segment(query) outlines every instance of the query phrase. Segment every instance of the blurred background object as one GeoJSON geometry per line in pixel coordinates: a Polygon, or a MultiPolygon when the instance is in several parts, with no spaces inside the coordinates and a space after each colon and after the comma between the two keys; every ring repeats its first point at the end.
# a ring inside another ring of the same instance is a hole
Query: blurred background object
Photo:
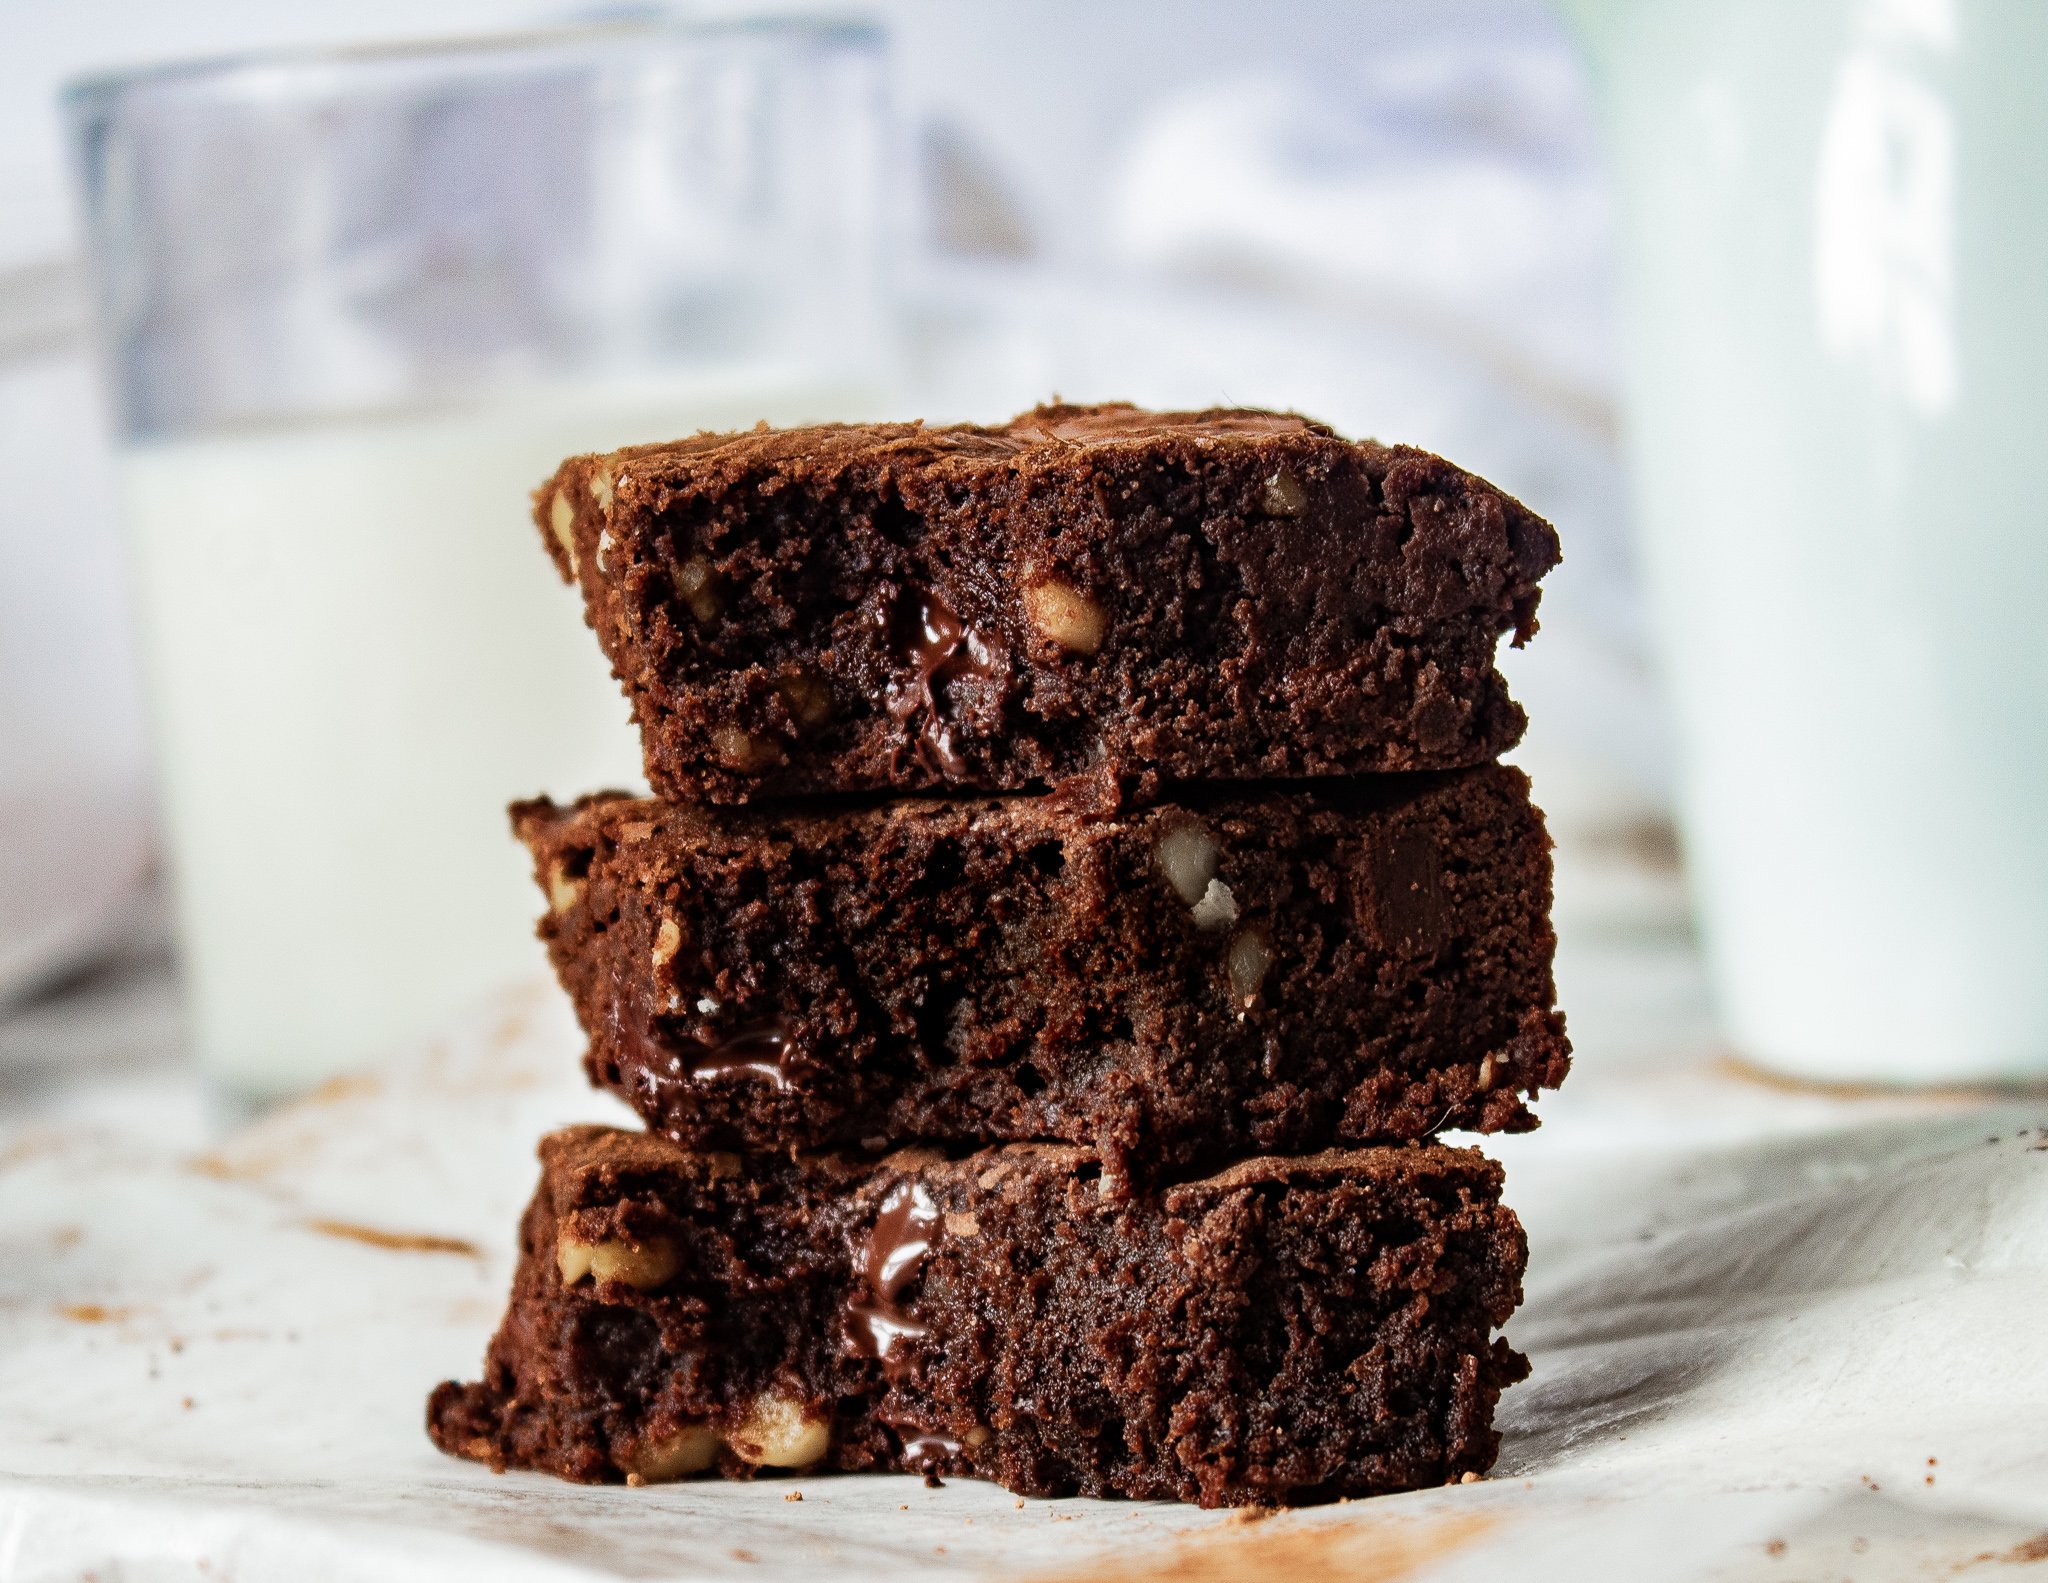
{"type": "MultiPolygon", "coordinates": [[[[825,268],[876,311],[851,373],[776,384],[769,349],[714,297],[661,292],[710,229],[668,172],[633,165],[619,176],[661,196],[633,219],[651,269],[599,269],[601,190],[536,226],[527,207],[577,169],[576,92],[519,88],[531,108],[504,122],[478,103],[379,140],[292,116],[314,60],[242,82],[234,113],[265,107],[222,198],[244,216],[289,199],[283,260],[256,249],[247,220],[94,235],[166,275],[208,258],[256,272],[259,288],[212,293],[212,318],[112,280],[113,382],[138,553],[125,573],[113,527],[114,468],[93,403],[81,258],[89,232],[68,201],[53,98],[63,81],[209,54],[379,46],[349,64],[393,83],[423,57],[393,47],[458,34],[577,22],[576,14],[516,0],[455,0],[424,10],[367,0],[314,12],[204,0],[174,15],[113,0],[84,8],[15,0],[23,92],[0,110],[0,196],[24,240],[7,279],[44,283],[46,360],[69,381],[68,409],[38,396],[47,432],[9,458],[0,497],[1,709],[52,715],[34,734],[0,735],[0,775],[72,775],[142,828],[147,777],[123,583],[142,607],[159,702],[270,685],[273,697],[159,717],[173,844],[233,852],[204,871],[245,886],[241,930],[261,932],[264,951],[217,951],[251,978],[209,992],[198,927],[184,941],[201,1039],[257,1090],[286,1085],[394,1039],[439,1006],[428,980],[465,991],[508,965],[538,969],[518,862],[496,815],[505,797],[628,777],[463,748],[468,777],[442,777],[431,801],[449,832],[460,801],[474,893],[443,877],[391,904],[370,880],[413,850],[370,842],[368,819],[392,820],[394,724],[455,752],[446,722],[326,706],[297,720],[298,744],[248,721],[280,708],[289,671],[253,678],[221,610],[251,620],[250,588],[298,585],[265,641],[352,656],[357,702],[397,696],[404,654],[459,671],[478,654],[440,649],[404,599],[445,598],[453,561],[414,566],[415,590],[343,583],[344,563],[265,565],[257,555],[341,543],[334,525],[374,523],[391,554],[410,520],[462,519],[519,621],[564,611],[516,503],[559,451],[711,423],[901,413],[994,420],[1046,397],[1291,406],[1367,434],[1434,447],[1513,491],[1564,527],[1568,563],[1546,584],[1542,641],[1505,659],[1535,725],[1520,754],[1566,848],[1558,899],[1568,996],[1576,941],[1643,954],[1632,1020],[1692,1049],[1707,1042],[1666,809],[1667,758],[1632,561],[1615,408],[1607,202],[1589,86],[1561,18],[1544,0],[1281,0],[1256,8],[1203,0],[1162,11],[1140,0],[827,5],[823,13],[886,31],[889,118],[848,137],[878,171],[859,245],[894,263],[885,281],[825,268]],[[636,386],[623,405],[547,404],[565,369],[597,370],[613,390],[636,355],[653,382],[716,354],[716,332],[738,336],[717,380],[764,381],[726,408],[636,386]],[[244,764],[269,776],[293,757],[321,768],[325,818],[223,799],[206,827],[179,778],[255,793],[217,768],[244,764]],[[298,938],[358,941],[321,957],[344,1013],[280,1029],[311,1006],[278,969],[298,938]],[[418,949],[464,907],[491,911],[493,946],[460,970],[418,949]],[[454,173],[484,157],[531,180],[464,183],[454,173]],[[418,207],[455,182],[463,200],[431,228],[418,207]],[[318,902],[331,886],[356,897],[346,918],[318,902]],[[395,401],[415,414],[402,424],[361,415],[395,401]],[[447,494],[497,468],[489,497],[447,494]],[[265,502],[292,494],[288,540],[265,502]],[[397,969],[374,956],[403,940],[415,949],[397,969]],[[328,173],[297,188],[276,181],[294,168],[328,173]],[[447,406],[490,389],[489,414],[447,406]]],[[[147,73],[103,111],[152,128],[96,207],[132,206],[198,171],[163,163],[193,122],[149,120],[216,79],[147,73]]],[[[546,669],[611,734],[624,714],[575,631],[531,645],[490,686],[546,669]]],[[[750,20],[763,7],[731,3],[611,15],[608,30],[750,20]]],[[[752,124],[697,83],[670,87],[703,135],[745,140],[752,124]]],[[[89,841],[62,894],[138,895],[89,841]]],[[[107,936],[97,913],[70,934],[69,960],[107,936]]],[[[236,916],[192,885],[184,912],[236,916]]],[[[1599,1038],[1599,1010],[1574,1015],[1580,1043],[1599,1038]]]]}
{"type": "Polygon", "coordinates": [[[526,868],[504,836],[507,792],[636,783],[637,754],[622,701],[525,522],[527,492],[563,454],[694,431],[878,409],[890,359],[881,298],[885,120],[879,35],[853,24],[735,23],[694,27],[629,24],[487,42],[280,55],[92,80],[69,91],[114,417],[181,952],[200,1064],[232,1090],[268,1098],[415,1043],[530,964],[526,868]]]}
{"type": "Polygon", "coordinates": [[[1719,1007],[1730,1042],[1747,1058],[1806,1078],[1971,1083],[2048,1076],[2048,684],[2032,578],[2048,530],[2048,161],[2048,7],[2006,0],[1577,0],[1604,90],[1622,202],[1631,367],[1628,434],[1642,505],[1643,539],[1681,756],[1681,818],[1719,1007]]]}

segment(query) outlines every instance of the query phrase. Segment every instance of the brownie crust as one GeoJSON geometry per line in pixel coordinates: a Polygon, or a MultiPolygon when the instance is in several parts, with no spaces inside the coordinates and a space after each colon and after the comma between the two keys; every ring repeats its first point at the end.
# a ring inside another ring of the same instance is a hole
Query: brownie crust
{"type": "Polygon", "coordinates": [[[1488,1469],[1497,1453],[1494,1404],[1527,1363],[1494,1333],[1517,1305],[1527,1249],[1519,1222],[1499,1201],[1500,1169],[1474,1151],[1427,1146],[1245,1161],[1215,1176],[1125,1200],[1101,1192],[1100,1162],[1083,1149],[1017,1145],[955,1159],[909,1150],[878,1160],[690,1154],[655,1136],[577,1127],[542,1142],[543,1181],[526,1215],[511,1305],[478,1384],[443,1383],[429,1400],[428,1431],[443,1450],[500,1467],[533,1468],[578,1481],[646,1483],[707,1472],[894,1470],[992,1479],[1021,1494],[1157,1497],[1213,1505],[1297,1504],[1439,1484],[1488,1469]]]}
{"type": "Polygon", "coordinates": [[[1347,440],[1306,418],[1250,410],[1157,413],[1122,406],[1044,406],[995,428],[882,424],[720,434],[569,459],[535,494],[535,519],[561,574],[580,585],[588,619],[631,700],[654,790],[673,799],[730,803],[761,797],[887,789],[1027,790],[1102,768],[1133,783],[1304,777],[1467,766],[1491,760],[1518,741],[1525,721],[1493,664],[1497,638],[1533,634],[1540,578],[1560,557],[1552,527],[1502,492],[1426,451],[1347,440]]]}
{"type": "Polygon", "coordinates": [[[673,1139],[696,1148],[772,1149],[1063,1140],[1092,1147],[1118,1180],[1169,1177],[1248,1155],[1411,1140],[1445,1128],[1522,1131],[1535,1124],[1527,1099],[1567,1075],[1570,1051],[1553,998],[1549,841],[1519,770],[1487,765],[1466,771],[1197,794],[1131,809],[1080,795],[901,801],[854,807],[695,807],[606,795],[563,808],[538,800],[512,811],[551,907],[538,926],[589,1039],[587,1070],[673,1139]]]}

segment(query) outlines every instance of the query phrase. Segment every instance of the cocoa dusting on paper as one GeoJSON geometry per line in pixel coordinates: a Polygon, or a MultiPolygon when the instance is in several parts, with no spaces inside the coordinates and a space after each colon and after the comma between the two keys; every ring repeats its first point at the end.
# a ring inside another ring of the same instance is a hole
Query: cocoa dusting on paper
{"type": "Polygon", "coordinates": [[[321,1234],[388,1250],[452,1254],[481,1258],[481,1249],[465,1239],[421,1233],[394,1232],[336,1220],[316,1219],[305,1222],[309,1229],[321,1234]]]}
{"type": "Polygon", "coordinates": [[[1432,1522],[1344,1521],[1274,1517],[1244,1525],[1244,1518],[1227,1518],[1214,1529],[1149,1554],[1119,1557],[1114,1570],[1051,1574],[1046,1583],[1242,1583],[1270,1579],[1294,1583],[1396,1583],[1470,1545],[1496,1525],[1491,1517],[1463,1515],[1432,1522]]]}

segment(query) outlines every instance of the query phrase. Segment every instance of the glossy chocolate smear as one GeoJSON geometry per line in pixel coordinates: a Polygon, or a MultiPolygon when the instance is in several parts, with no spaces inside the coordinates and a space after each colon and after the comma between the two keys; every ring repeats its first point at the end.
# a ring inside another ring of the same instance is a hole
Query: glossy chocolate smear
{"type": "Polygon", "coordinates": [[[960,1452],[964,1449],[962,1442],[950,1435],[937,1431],[925,1431],[905,1436],[901,1441],[904,1458],[914,1461],[937,1461],[960,1452]]]}
{"type": "Polygon", "coordinates": [[[906,1286],[917,1276],[941,1224],[941,1214],[922,1182],[901,1182],[886,1195],[863,1245],[856,1250],[856,1267],[863,1286],[847,1304],[847,1330],[857,1352],[887,1361],[897,1341],[926,1334],[926,1328],[902,1309],[899,1299],[906,1286]]]}
{"type": "Polygon", "coordinates": [[[777,1090],[788,1091],[793,1087],[785,1063],[792,1047],[788,1028],[778,1017],[745,1025],[717,1040],[695,1039],[693,1051],[684,1057],[684,1068],[694,1081],[710,1082],[745,1074],[767,1079],[777,1090]]]}
{"type": "Polygon", "coordinates": [[[936,593],[916,593],[909,602],[910,624],[905,642],[914,673],[910,683],[892,683],[886,703],[889,715],[901,722],[922,714],[917,753],[939,774],[958,777],[966,772],[967,764],[954,745],[952,726],[945,716],[945,683],[964,676],[992,676],[996,669],[993,656],[984,640],[936,593]]]}

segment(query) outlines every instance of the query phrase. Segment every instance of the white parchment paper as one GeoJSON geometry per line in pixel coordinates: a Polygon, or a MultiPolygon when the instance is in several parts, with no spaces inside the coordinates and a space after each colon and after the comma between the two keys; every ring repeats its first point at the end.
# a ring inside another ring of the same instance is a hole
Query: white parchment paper
{"type": "Polygon", "coordinates": [[[441,1378],[473,1376],[505,1295],[537,1135],[570,1119],[625,1119],[623,1110],[580,1086],[577,1037],[557,994],[536,984],[436,1048],[374,1078],[339,1083],[199,1154],[153,1142],[143,1126],[68,1123],[15,1132],[0,1150],[0,1579],[454,1579],[1084,1577],[1943,1577],[2048,1559],[2048,1363],[2048,1131],[2048,1109],[1957,1100],[1859,1101],[1779,1093],[1711,1066],[1582,1072],[1548,1105],[1542,1133],[1497,1144],[1534,1247],[1527,1305],[1509,1332],[1536,1360],[1536,1376],[1503,1402],[1506,1453],[1487,1482],[1257,1520],[1148,1504],[1027,1501],[967,1480],[932,1491],[913,1478],[831,1478],[593,1490],[443,1458],[422,1432],[424,1395],[441,1378]]]}

